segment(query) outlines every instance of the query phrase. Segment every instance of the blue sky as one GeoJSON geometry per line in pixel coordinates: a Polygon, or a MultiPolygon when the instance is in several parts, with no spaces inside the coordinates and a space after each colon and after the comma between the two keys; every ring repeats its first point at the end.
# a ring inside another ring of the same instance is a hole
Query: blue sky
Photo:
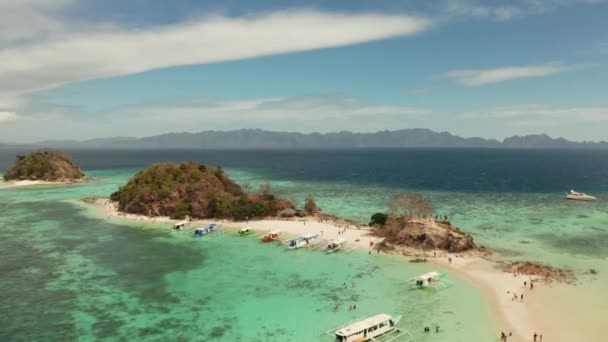
{"type": "Polygon", "coordinates": [[[509,2],[461,0],[457,1],[262,1],[183,1],[139,0],[111,1],[41,0],[0,0],[0,135],[0,142],[29,142],[50,139],[82,139],[115,136],[144,136],[176,131],[223,130],[249,128],[302,132],[351,130],[360,132],[421,127],[462,135],[501,138],[516,134],[546,133],[575,140],[608,140],[608,2],[600,0],[517,0],[509,2]]]}

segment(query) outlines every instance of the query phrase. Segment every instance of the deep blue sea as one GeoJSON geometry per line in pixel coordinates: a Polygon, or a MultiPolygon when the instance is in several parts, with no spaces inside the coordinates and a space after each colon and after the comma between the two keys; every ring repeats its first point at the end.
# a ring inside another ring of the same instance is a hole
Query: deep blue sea
{"type": "MultiPolygon", "coordinates": [[[[371,185],[424,190],[479,192],[561,192],[574,188],[580,191],[597,192],[608,192],[608,151],[578,150],[514,150],[492,149],[383,149],[379,150],[308,150],[286,151],[279,150],[239,151],[171,150],[144,151],[80,150],[69,151],[84,169],[94,170],[130,168],[143,168],[152,163],[164,161],[194,161],[226,168],[253,172],[271,179],[282,179],[311,182],[331,182],[335,181],[366,185],[371,185]]],[[[15,155],[25,151],[0,150],[0,170],[6,170],[14,161],[15,155]]]]}

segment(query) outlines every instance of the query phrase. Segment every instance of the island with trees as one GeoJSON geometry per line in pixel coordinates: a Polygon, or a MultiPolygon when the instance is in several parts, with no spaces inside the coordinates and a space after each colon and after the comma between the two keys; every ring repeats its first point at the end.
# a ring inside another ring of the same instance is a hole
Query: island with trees
{"type": "Polygon", "coordinates": [[[112,194],[110,199],[116,204],[119,211],[124,213],[144,215],[150,217],[167,216],[173,219],[182,219],[187,217],[193,219],[218,218],[239,221],[258,218],[303,215],[303,211],[297,209],[294,204],[286,200],[279,198],[272,194],[269,185],[263,185],[259,194],[248,193],[240,186],[229,178],[227,174],[219,167],[212,167],[194,162],[175,163],[171,161],[152,165],[132,177],[128,183],[112,194]]]}
{"type": "Polygon", "coordinates": [[[80,168],[74,161],[72,157],[65,152],[49,150],[42,150],[26,155],[18,155],[15,164],[3,174],[4,181],[28,181],[50,183],[61,183],[82,182],[88,179],[80,168]]]}

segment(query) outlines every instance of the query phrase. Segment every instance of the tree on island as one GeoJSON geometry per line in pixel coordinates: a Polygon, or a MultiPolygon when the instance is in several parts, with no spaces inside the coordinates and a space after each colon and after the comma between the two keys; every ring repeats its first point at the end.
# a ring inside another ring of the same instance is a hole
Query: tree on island
{"type": "Polygon", "coordinates": [[[394,218],[408,216],[429,217],[434,211],[432,204],[421,195],[416,193],[404,193],[393,197],[389,205],[389,215],[394,218]]]}
{"type": "Polygon", "coordinates": [[[385,225],[388,218],[388,214],[379,212],[377,212],[371,216],[371,220],[369,224],[371,226],[381,226],[385,225]]]}
{"type": "Polygon", "coordinates": [[[306,200],[305,206],[304,208],[307,213],[312,214],[316,214],[320,212],[321,211],[319,207],[317,205],[313,197],[312,196],[308,196],[306,200]]]}

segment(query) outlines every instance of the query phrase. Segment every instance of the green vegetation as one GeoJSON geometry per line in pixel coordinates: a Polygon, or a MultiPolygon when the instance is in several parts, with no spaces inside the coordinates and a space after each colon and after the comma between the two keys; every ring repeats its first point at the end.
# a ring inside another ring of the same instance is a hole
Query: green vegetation
{"type": "Polygon", "coordinates": [[[5,181],[16,180],[31,180],[54,181],[60,181],[80,179],[85,176],[70,156],[63,152],[43,150],[31,154],[26,156],[22,155],[18,155],[15,165],[4,173],[3,177],[5,181]]]}
{"type": "Polygon", "coordinates": [[[224,218],[238,220],[275,216],[282,210],[294,207],[286,201],[278,198],[271,193],[268,186],[262,195],[247,194],[240,186],[235,183],[219,168],[214,168],[193,162],[187,162],[179,164],[166,162],[153,165],[135,175],[127,184],[111,195],[111,199],[118,202],[119,210],[126,212],[154,216],[169,216],[176,219],[182,219],[188,216],[194,218],[224,218]]]}
{"type": "Polygon", "coordinates": [[[377,212],[371,216],[371,220],[369,224],[370,226],[377,225],[381,226],[385,225],[388,218],[388,214],[379,212],[377,212]]]}

